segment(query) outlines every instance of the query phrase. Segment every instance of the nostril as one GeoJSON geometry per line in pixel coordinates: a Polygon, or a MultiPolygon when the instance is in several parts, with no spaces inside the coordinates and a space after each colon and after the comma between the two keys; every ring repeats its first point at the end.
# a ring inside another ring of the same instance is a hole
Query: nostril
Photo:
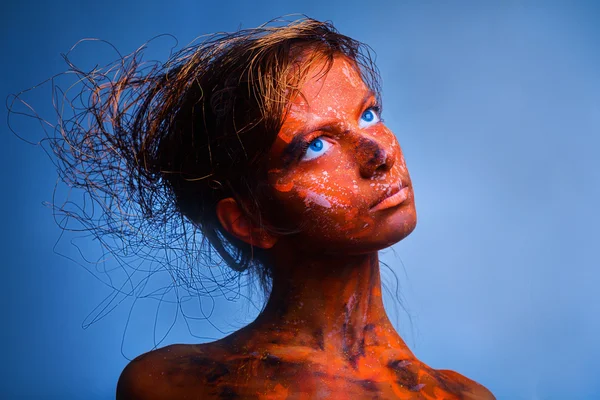
{"type": "Polygon", "coordinates": [[[370,177],[377,172],[384,172],[388,170],[393,166],[395,157],[394,157],[392,152],[388,152],[376,141],[369,138],[361,138],[361,139],[357,147],[357,157],[362,160],[361,165],[361,174],[366,178],[370,177]]]}
{"type": "Polygon", "coordinates": [[[395,158],[392,153],[386,151],[380,148],[376,163],[375,172],[385,172],[391,170],[394,164],[395,158]]]}

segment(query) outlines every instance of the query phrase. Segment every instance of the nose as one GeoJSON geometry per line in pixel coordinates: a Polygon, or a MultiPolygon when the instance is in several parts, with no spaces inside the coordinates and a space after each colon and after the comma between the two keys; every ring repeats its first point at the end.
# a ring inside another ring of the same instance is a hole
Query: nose
{"type": "Polygon", "coordinates": [[[385,172],[390,170],[394,164],[395,160],[395,157],[392,151],[388,150],[379,142],[372,138],[364,137],[360,137],[357,144],[357,157],[360,167],[360,173],[363,178],[370,178],[378,172],[385,172]]]}

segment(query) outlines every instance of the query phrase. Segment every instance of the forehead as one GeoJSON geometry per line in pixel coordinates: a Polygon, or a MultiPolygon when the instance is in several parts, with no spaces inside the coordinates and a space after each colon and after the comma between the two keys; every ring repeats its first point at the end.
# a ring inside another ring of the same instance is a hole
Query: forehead
{"type": "MultiPolygon", "coordinates": [[[[328,71],[326,61],[319,61],[312,65],[308,71],[307,78],[302,87],[301,92],[305,98],[312,99],[315,107],[321,101],[323,96],[329,98],[333,96],[343,94],[346,90],[359,91],[363,91],[368,90],[361,77],[358,67],[355,62],[342,56],[337,56],[333,60],[328,71]]],[[[302,96],[298,96],[292,100],[292,105],[297,105],[303,101],[302,96]]]]}
{"type": "Polygon", "coordinates": [[[328,72],[326,69],[327,65],[324,61],[318,62],[311,66],[308,72],[307,77],[301,89],[300,94],[291,100],[291,109],[296,112],[303,111],[316,111],[323,108],[328,109],[338,104],[343,104],[345,100],[350,100],[357,94],[363,94],[369,90],[363,81],[357,66],[354,62],[342,56],[334,57],[334,59],[328,72]]]}
{"type": "Polygon", "coordinates": [[[364,82],[356,63],[342,56],[334,57],[330,70],[326,70],[327,65],[324,61],[316,63],[309,69],[307,77],[298,95],[291,100],[289,112],[284,121],[279,137],[287,142],[291,135],[303,125],[331,119],[342,120],[359,112],[358,108],[362,106],[362,101],[371,91],[364,82]]]}

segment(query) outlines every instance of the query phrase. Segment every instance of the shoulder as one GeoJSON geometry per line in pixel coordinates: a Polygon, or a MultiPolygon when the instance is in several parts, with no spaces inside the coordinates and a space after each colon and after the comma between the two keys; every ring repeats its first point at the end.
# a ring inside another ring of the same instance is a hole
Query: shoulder
{"type": "Polygon", "coordinates": [[[463,397],[462,398],[466,400],[496,400],[495,396],[486,388],[480,384],[452,370],[437,370],[437,372],[443,376],[448,384],[452,385],[456,385],[459,387],[463,397]]]}
{"type": "MultiPolygon", "coordinates": [[[[185,399],[204,399],[213,397],[214,385],[210,385],[229,372],[226,365],[221,364],[218,360],[222,359],[220,348],[211,344],[201,345],[183,345],[179,344],[164,347],[144,354],[131,361],[122,372],[117,385],[117,400],[157,400],[178,398],[185,399]]],[[[215,397],[220,393],[214,393],[215,397]]]]}

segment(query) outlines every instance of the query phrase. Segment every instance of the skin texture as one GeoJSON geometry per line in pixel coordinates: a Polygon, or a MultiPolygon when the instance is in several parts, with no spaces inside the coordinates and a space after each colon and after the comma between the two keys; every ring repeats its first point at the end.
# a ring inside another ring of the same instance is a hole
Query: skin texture
{"type": "Polygon", "coordinates": [[[264,216],[269,224],[302,228],[298,234],[277,236],[254,225],[232,198],[222,200],[217,208],[220,221],[230,233],[253,245],[269,249],[273,266],[273,289],[265,309],[253,323],[217,342],[199,345],[173,345],[144,354],[130,363],[124,371],[118,384],[117,399],[495,399],[487,389],[453,371],[433,369],[416,359],[390,323],[383,306],[377,251],[403,239],[416,227],[416,216],[412,186],[401,149],[394,135],[378,117],[374,97],[362,80],[354,63],[338,56],[326,75],[318,64],[292,105],[270,153],[268,181],[272,189],[270,212],[264,216]],[[383,209],[373,207],[383,199],[400,191],[398,205],[383,209]],[[320,137],[306,153],[296,141],[303,136],[308,143],[320,137]]]}

